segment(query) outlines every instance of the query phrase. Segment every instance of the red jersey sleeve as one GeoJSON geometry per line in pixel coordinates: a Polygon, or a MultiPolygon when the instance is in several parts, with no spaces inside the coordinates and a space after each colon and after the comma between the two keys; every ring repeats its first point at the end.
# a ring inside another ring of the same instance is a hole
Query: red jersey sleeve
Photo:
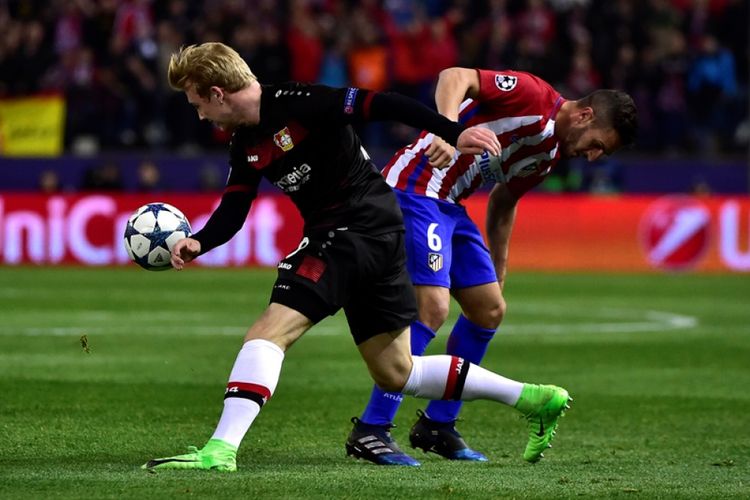
{"type": "Polygon", "coordinates": [[[520,114],[528,114],[532,110],[537,109],[541,103],[548,101],[551,88],[546,82],[528,73],[516,71],[495,71],[478,69],[480,84],[478,99],[488,110],[493,109],[502,110],[502,116],[512,116],[520,114]]]}

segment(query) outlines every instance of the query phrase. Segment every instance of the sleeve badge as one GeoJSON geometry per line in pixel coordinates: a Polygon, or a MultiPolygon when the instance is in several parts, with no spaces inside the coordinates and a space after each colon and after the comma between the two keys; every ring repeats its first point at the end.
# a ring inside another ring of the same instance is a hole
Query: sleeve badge
{"type": "Polygon", "coordinates": [[[506,92],[508,92],[512,90],[516,87],[518,79],[516,76],[500,74],[495,74],[495,83],[499,90],[506,92]]]}

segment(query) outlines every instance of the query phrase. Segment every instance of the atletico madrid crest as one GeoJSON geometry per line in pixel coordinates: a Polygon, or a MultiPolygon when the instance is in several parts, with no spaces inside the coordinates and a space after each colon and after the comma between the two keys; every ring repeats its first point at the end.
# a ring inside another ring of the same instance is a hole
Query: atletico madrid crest
{"type": "Polygon", "coordinates": [[[428,253],[428,265],[435,273],[442,269],[443,265],[443,255],[436,253],[428,253]]]}

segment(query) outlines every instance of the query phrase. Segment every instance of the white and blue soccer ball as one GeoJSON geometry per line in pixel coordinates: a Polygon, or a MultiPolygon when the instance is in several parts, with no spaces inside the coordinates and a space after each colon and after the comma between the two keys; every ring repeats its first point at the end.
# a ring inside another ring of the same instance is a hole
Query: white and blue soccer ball
{"type": "Polygon", "coordinates": [[[128,220],[124,236],[124,242],[127,253],[134,262],[145,269],[153,271],[167,270],[171,268],[170,260],[171,250],[176,242],[191,235],[191,227],[185,215],[178,209],[171,205],[161,202],[155,202],[143,206],[137,209],[128,220]]]}

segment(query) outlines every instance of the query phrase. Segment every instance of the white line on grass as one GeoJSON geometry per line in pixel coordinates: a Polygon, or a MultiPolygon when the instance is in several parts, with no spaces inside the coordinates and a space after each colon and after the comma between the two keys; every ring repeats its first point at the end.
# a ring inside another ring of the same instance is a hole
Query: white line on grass
{"type": "MultiPolygon", "coordinates": [[[[501,329],[504,334],[555,334],[578,333],[630,333],[650,331],[662,331],[694,328],[699,324],[696,317],[661,311],[644,311],[640,319],[631,313],[627,314],[631,321],[615,322],[611,321],[557,324],[545,322],[541,323],[529,323],[517,324],[511,323],[502,325],[501,329]]],[[[600,312],[614,312],[610,317],[619,315],[617,310],[600,310],[600,312]]]]}
{"type": "MultiPolygon", "coordinates": [[[[53,327],[0,325],[0,336],[77,336],[94,334],[117,335],[140,334],[177,336],[184,335],[209,336],[231,336],[242,337],[249,325],[179,325],[186,320],[197,321],[201,319],[199,314],[193,313],[189,319],[182,314],[163,312],[149,316],[148,326],[131,321],[122,321],[123,317],[119,314],[102,311],[77,312],[71,317],[82,326],[57,326],[53,327]],[[159,320],[169,324],[159,325],[159,320]]],[[[585,316],[595,320],[578,323],[569,321],[562,323],[553,321],[533,322],[509,321],[500,327],[503,334],[520,335],[586,333],[630,333],[650,331],[665,331],[695,328],[698,324],[697,318],[672,312],[649,310],[643,311],[609,308],[602,308],[596,311],[587,311],[585,316]]],[[[521,317],[524,309],[534,313],[533,317],[538,317],[540,312],[557,317],[583,314],[563,306],[524,307],[514,307],[514,311],[521,309],[521,317]]],[[[343,322],[338,327],[335,323],[314,326],[306,336],[324,336],[349,335],[348,331],[343,322]]]]}

